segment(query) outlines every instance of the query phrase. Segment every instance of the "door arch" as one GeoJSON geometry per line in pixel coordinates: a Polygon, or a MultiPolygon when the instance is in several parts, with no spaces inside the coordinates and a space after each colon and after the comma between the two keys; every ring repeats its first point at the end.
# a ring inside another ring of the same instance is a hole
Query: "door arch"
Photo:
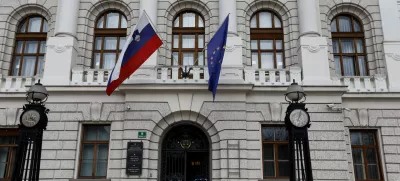
{"type": "Polygon", "coordinates": [[[161,157],[161,176],[160,181],[208,181],[210,176],[210,143],[208,138],[202,130],[193,125],[187,124],[183,125],[179,125],[172,128],[166,133],[162,142],[161,157]]]}

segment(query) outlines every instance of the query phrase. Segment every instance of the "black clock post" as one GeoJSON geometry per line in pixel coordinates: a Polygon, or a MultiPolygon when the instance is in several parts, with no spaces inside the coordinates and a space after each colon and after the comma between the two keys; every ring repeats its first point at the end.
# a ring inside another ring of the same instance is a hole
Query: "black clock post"
{"type": "Polygon", "coordinates": [[[46,102],[48,96],[46,88],[40,84],[40,79],[39,82],[34,85],[28,90],[26,98],[29,104],[27,104],[23,107],[23,111],[20,117],[19,132],[19,140],[15,158],[14,166],[11,181],[39,181],[40,164],[42,147],[43,131],[46,129],[48,120],[47,116],[48,110],[44,105],[45,100],[46,102]]]}
{"type": "Polygon", "coordinates": [[[313,181],[311,162],[309,145],[308,134],[308,129],[310,126],[310,117],[305,106],[304,102],[306,98],[306,94],[304,92],[302,87],[293,81],[293,83],[289,86],[285,95],[285,100],[290,103],[286,111],[285,122],[286,127],[288,131],[289,139],[289,147],[290,169],[291,167],[290,176],[290,181],[313,181]]]}

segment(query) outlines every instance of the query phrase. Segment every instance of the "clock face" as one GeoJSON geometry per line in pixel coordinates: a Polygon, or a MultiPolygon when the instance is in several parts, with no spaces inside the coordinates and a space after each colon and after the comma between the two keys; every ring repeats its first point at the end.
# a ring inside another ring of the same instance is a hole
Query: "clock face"
{"type": "Polygon", "coordinates": [[[40,119],[40,115],[38,111],[34,110],[29,110],[25,112],[22,116],[21,121],[24,126],[28,127],[32,127],[36,125],[39,121],[40,119]]]}
{"type": "Polygon", "coordinates": [[[297,127],[302,127],[306,126],[309,121],[309,117],[307,113],[303,110],[299,109],[295,109],[297,110],[293,110],[290,114],[290,117],[289,117],[292,124],[297,127]]]}

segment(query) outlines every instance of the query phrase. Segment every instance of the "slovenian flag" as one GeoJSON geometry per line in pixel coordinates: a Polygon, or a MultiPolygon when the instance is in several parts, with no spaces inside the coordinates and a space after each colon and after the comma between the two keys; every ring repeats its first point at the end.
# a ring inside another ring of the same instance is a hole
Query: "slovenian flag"
{"type": "Polygon", "coordinates": [[[119,56],[118,60],[109,77],[108,84],[106,90],[107,95],[110,96],[118,86],[138,69],[162,44],[162,41],[157,34],[155,30],[151,24],[146,13],[147,12],[143,12],[139,19],[139,21],[136,26],[131,33],[126,42],[119,56]]]}

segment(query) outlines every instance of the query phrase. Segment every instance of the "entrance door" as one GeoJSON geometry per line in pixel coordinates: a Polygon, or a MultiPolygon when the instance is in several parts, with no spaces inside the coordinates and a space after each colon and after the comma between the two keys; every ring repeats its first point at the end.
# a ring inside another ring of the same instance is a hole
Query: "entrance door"
{"type": "Polygon", "coordinates": [[[209,181],[209,165],[210,161],[209,156],[209,143],[207,138],[205,134],[198,128],[194,126],[190,125],[184,125],[182,126],[178,126],[173,128],[168,132],[163,141],[162,148],[161,165],[162,163],[161,172],[161,181],[209,181]]]}

